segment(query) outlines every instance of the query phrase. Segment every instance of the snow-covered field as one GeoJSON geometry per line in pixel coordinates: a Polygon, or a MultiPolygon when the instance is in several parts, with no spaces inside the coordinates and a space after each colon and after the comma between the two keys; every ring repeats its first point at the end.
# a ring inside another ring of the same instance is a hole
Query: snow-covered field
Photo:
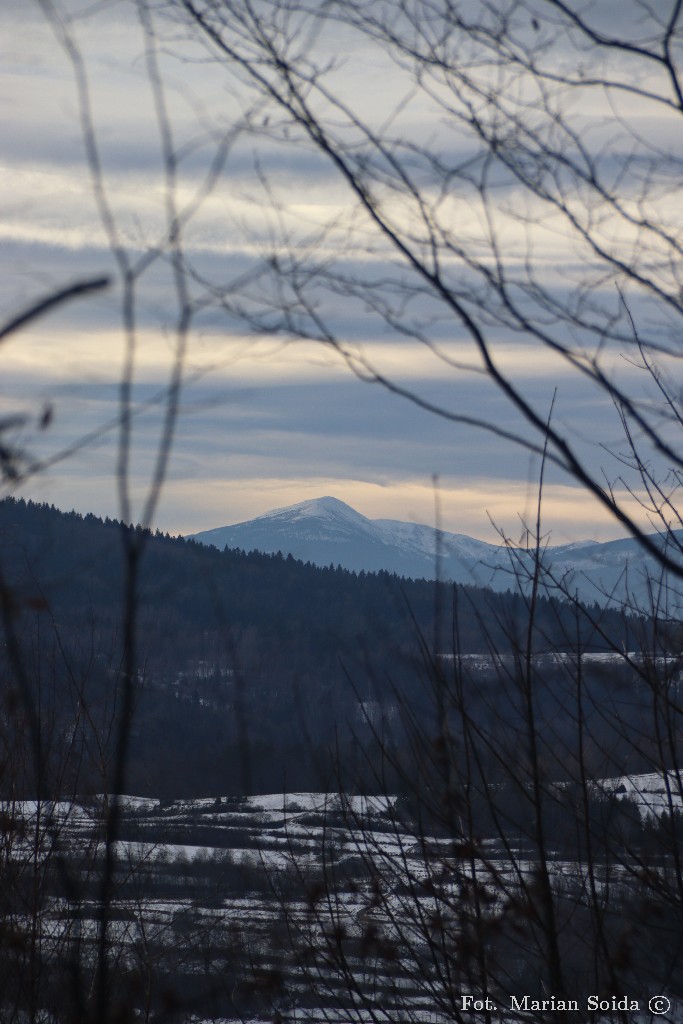
{"type": "Polygon", "coordinates": [[[683,809],[683,772],[671,770],[665,773],[652,773],[603,779],[596,783],[596,788],[603,793],[613,793],[618,797],[627,798],[637,802],[642,816],[653,815],[659,817],[664,813],[679,812],[683,809]]]}
{"type": "MultiPolygon", "coordinates": [[[[434,944],[455,947],[475,904],[486,919],[505,921],[515,905],[538,884],[538,862],[528,841],[482,838],[468,851],[459,836],[425,835],[424,829],[402,817],[396,797],[303,793],[178,800],[167,804],[150,798],[121,797],[121,831],[114,848],[117,870],[109,936],[127,970],[140,970],[153,959],[167,984],[181,990],[206,975],[206,989],[223,991],[212,1020],[238,1020],[229,1011],[231,999],[238,1002],[241,1022],[283,1020],[346,1022],[371,1020],[440,1022],[455,1019],[443,1004],[446,997],[442,967],[451,953],[435,951],[434,944]]],[[[6,830],[2,837],[5,855],[18,863],[46,862],[57,850],[61,867],[82,885],[83,898],[77,909],[62,896],[47,900],[41,932],[46,950],[60,948],[78,920],[78,942],[92,945],[98,936],[96,891],[89,880],[99,877],[103,865],[102,814],[107,801],[101,796],[82,801],[4,803],[0,808],[6,830]]],[[[588,865],[551,850],[546,866],[551,884],[576,910],[628,886],[644,866],[628,854],[588,865]]],[[[673,771],[596,780],[595,793],[636,802],[643,821],[683,807],[681,775],[673,771]]],[[[652,870],[663,880],[668,869],[660,859],[652,870]]],[[[207,1019],[187,1011],[183,1024],[207,1019]]]]}

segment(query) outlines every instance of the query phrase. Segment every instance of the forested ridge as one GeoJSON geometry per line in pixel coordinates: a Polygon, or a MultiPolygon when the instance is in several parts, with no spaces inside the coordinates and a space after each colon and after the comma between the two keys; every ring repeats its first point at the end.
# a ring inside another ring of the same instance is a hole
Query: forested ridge
{"type": "MultiPolygon", "coordinates": [[[[323,569],[275,555],[216,549],[150,531],[142,548],[137,637],[138,691],[128,778],[128,789],[162,795],[225,793],[329,785],[342,770],[348,784],[355,773],[372,773],[367,753],[379,724],[391,732],[398,750],[402,743],[402,712],[430,704],[430,665],[434,657],[477,654],[516,657],[526,639],[528,601],[519,593],[496,594],[482,589],[402,579],[385,572],[358,574],[331,566],[323,569]]],[[[74,715],[87,706],[98,747],[85,743],[79,757],[93,760],[93,781],[108,756],[106,718],[115,704],[115,679],[119,670],[123,573],[122,532],[138,528],[8,497],[0,505],[4,629],[18,638],[26,685],[41,688],[55,707],[54,735],[67,735],[74,715]]],[[[560,601],[541,598],[535,613],[535,651],[632,649],[649,630],[646,623],[613,611],[579,610],[560,601]]]]}
{"type": "MultiPolygon", "coordinates": [[[[176,635],[174,616],[183,618],[182,642],[188,654],[195,654],[200,631],[257,627],[260,639],[300,636],[302,646],[316,645],[318,649],[355,641],[378,627],[403,629],[409,620],[431,639],[435,604],[443,607],[454,588],[442,583],[437,600],[432,581],[403,579],[389,572],[358,573],[337,567],[320,568],[287,556],[228,550],[221,552],[186,539],[148,531],[143,559],[140,604],[149,613],[153,608],[170,633],[176,635]]],[[[118,521],[59,511],[52,506],[8,498],[0,503],[0,528],[3,545],[3,573],[19,599],[30,602],[41,594],[60,617],[76,623],[95,612],[107,617],[119,614],[122,582],[121,531],[141,528],[124,526],[118,521]]],[[[479,653],[511,646],[528,619],[527,601],[519,594],[512,571],[509,591],[501,595],[477,586],[459,586],[458,644],[462,653],[479,653]]],[[[581,622],[581,642],[589,650],[609,650],[614,643],[638,643],[637,628],[620,611],[604,611],[596,604],[588,606],[581,622]]],[[[563,601],[540,599],[538,631],[549,650],[573,648],[577,638],[574,612],[563,601]]]]}

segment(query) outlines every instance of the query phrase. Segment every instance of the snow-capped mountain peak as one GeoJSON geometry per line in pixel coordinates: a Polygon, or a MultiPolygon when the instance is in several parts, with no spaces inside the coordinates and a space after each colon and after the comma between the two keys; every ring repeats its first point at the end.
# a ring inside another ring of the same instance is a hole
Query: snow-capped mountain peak
{"type": "Polygon", "coordinates": [[[324,496],[319,498],[306,500],[291,506],[277,508],[265,513],[250,522],[256,522],[277,519],[286,519],[290,522],[296,522],[317,519],[322,521],[339,522],[349,521],[358,525],[370,522],[366,518],[340,499],[330,496],[324,496]]]}
{"type": "MultiPolygon", "coordinates": [[[[422,524],[385,519],[370,520],[336,497],[324,496],[267,512],[251,520],[195,534],[193,539],[215,546],[284,554],[322,566],[332,564],[356,571],[386,570],[407,577],[451,580],[503,590],[525,585],[533,565],[533,553],[490,543],[422,524]]],[[[553,590],[552,580],[562,581],[567,593],[577,593],[583,601],[612,604],[632,600],[646,610],[650,599],[649,580],[659,578],[659,568],[633,539],[625,539],[603,543],[587,541],[547,548],[543,556],[544,566],[553,574],[545,576],[547,588],[553,590]]],[[[671,588],[669,599],[678,607],[683,601],[671,588]]]]}

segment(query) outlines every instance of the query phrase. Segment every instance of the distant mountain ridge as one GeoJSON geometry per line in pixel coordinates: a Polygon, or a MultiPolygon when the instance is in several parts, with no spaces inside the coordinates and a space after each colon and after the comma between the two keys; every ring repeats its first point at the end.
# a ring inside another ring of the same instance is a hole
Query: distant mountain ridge
{"type": "MultiPolygon", "coordinates": [[[[460,534],[437,530],[431,526],[386,519],[370,520],[336,497],[325,496],[268,512],[249,521],[197,533],[192,538],[204,544],[287,555],[322,566],[332,563],[357,572],[386,570],[409,578],[442,579],[488,587],[498,591],[512,589],[533,570],[533,555],[524,549],[492,544],[460,534]]],[[[545,548],[543,563],[558,583],[587,603],[616,604],[629,599],[643,609],[649,609],[652,579],[659,579],[660,571],[653,556],[647,555],[633,538],[602,542],[587,541],[545,548]]],[[[681,586],[674,583],[668,598],[677,609],[682,608],[681,586]]],[[[552,590],[551,578],[546,575],[546,585],[552,590]]]]}

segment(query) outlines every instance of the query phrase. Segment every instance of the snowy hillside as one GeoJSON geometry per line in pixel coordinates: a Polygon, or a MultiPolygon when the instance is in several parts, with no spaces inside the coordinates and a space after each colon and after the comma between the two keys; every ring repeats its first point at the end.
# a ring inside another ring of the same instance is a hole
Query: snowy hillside
{"type": "MultiPolygon", "coordinates": [[[[491,544],[463,535],[443,531],[439,533],[431,526],[386,519],[370,520],[337,498],[327,496],[272,510],[252,520],[194,534],[194,539],[208,545],[283,554],[319,565],[337,564],[354,571],[387,571],[414,578],[436,578],[487,586],[499,591],[516,588],[518,580],[527,581],[533,568],[533,556],[524,549],[491,544]]],[[[588,602],[618,603],[628,599],[647,611],[651,601],[651,580],[658,579],[660,574],[654,559],[643,552],[632,538],[600,543],[589,541],[546,548],[544,553],[545,585],[556,593],[560,587],[588,602]]],[[[678,585],[668,591],[669,615],[683,604],[678,585]]]]}

